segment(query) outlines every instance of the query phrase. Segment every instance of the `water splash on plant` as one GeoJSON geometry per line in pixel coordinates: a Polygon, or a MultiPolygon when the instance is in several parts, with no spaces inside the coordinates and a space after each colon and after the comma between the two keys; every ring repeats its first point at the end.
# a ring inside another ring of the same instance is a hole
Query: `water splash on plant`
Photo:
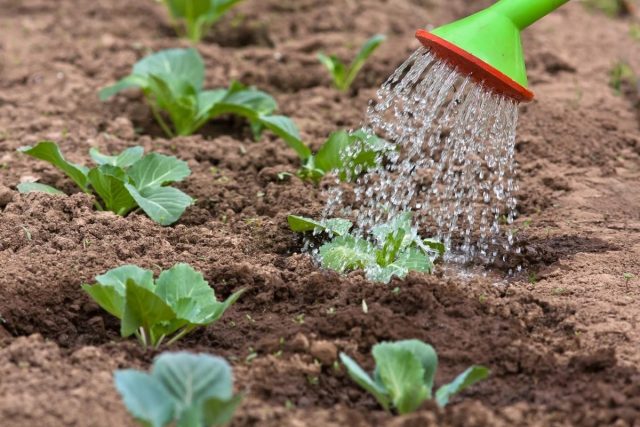
{"type": "MultiPolygon", "coordinates": [[[[413,211],[416,227],[444,242],[448,250],[448,259],[459,262],[474,260],[493,262],[500,252],[509,253],[514,238],[509,230],[503,233],[501,225],[512,223],[516,214],[515,138],[518,115],[517,102],[486,89],[433,55],[425,48],[420,48],[382,85],[368,109],[364,129],[386,139],[395,145],[396,150],[386,153],[378,159],[378,166],[354,179],[355,184],[351,187],[337,185],[329,190],[325,217],[348,217],[354,219],[361,234],[368,235],[375,225],[387,222],[407,211],[413,211]]],[[[349,150],[359,150],[357,144],[349,150]]]]}

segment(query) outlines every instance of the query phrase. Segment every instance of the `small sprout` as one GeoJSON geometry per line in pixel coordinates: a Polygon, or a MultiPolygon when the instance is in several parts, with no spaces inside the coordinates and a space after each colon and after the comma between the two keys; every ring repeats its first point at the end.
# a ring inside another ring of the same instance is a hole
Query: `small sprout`
{"type": "Polygon", "coordinates": [[[251,364],[253,360],[257,358],[258,354],[257,353],[254,349],[250,347],[249,349],[249,353],[245,359],[245,363],[247,364],[251,364]]]}
{"type": "Polygon", "coordinates": [[[305,314],[303,313],[298,315],[292,320],[296,323],[300,325],[304,324],[305,322],[305,314]]]}
{"type": "Polygon", "coordinates": [[[635,87],[638,83],[638,78],[631,67],[627,62],[621,61],[616,63],[610,73],[610,85],[615,91],[618,95],[622,94],[623,90],[626,86],[635,87]]]}
{"type": "Polygon", "coordinates": [[[267,93],[247,87],[237,82],[233,82],[228,89],[203,90],[205,73],[204,62],[196,49],[168,49],[147,56],[134,65],[132,73],[115,84],[100,90],[100,100],[105,101],[124,89],[135,88],[141,89],[150,106],[155,118],[167,136],[172,137],[176,135],[188,136],[194,133],[206,123],[222,115],[231,114],[240,116],[248,119],[255,139],[259,138],[265,128],[285,139],[299,139],[299,131],[288,117],[271,115],[277,108],[277,102],[267,93]],[[169,117],[173,126],[165,121],[163,113],[169,117]]]}
{"type": "Polygon", "coordinates": [[[340,359],[345,366],[351,378],[360,386],[373,395],[381,406],[388,411],[394,409],[401,415],[416,411],[426,400],[435,399],[436,404],[440,407],[446,406],[452,396],[488,377],[489,373],[488,369],[482,366],[475,365],[469,368],[457,377],[450,383],[442,386],[433,394],[434,381],[438,363],[437,355],[433,347],[419,340],[406,340],[402,341],[379,343],[373,347],[372,352],[376,366],[372,377],[366,372],[352,359],[344,353],[340,353],[340,359]]]}
{"type": "Polygon", "coordinates": [[[635,277],[635,275],[627,272],[623,274],[623,277],[625,281],[625,285],[628,286],[630,281],[634,279],[635,277]]]}
{"type": "Polygon", "coordinates": [[[238,4],[241,0],[163,0],[168,9],[173,19],[184,27],[184,34],[180,34],[182,29],[177,25],[176,31],[182,36],[184,36],[194,43],[200,41],[215,23],[219,21],[229,10],[238,4]]]}
{"type": "Polygon", "coordinates": [[[479,302],[482,304],[486,303],[486,302],[488,298],[485,294],[481,294],[478,298],[479,302]]]}
{"type": "Polygon", "coordinates": [[[313,386],[318,385],[319,383],[319,377],[317,376],[308,375],[307,378],[308,383],[313,386]]]}
{"type": "Polygon", "coordinates": [[[30,241],[32,240],[32,235],[28,227],[23,225],[23,226],[20,227],[22,228],[26,239],[30,241]]]}
{"type": "Polygon", "coordinates": [[[291,400],[287,399],[285,402],[285,408],[288,410],[292,410],[296,408],[296,406],[291,400]]]}
{"type": "Polygon", "coordinates": [[[331,75],[334,84],[337,89],[344,92],[348,91],[357,76],[367,60],[373,53],[387,38],[383,35],[375,35],[365,42],[356,56],[349,66],[348,66],[335,56],[328,56],[323,53],[318,53],[318,59],[327,69],[331,75]]]}
{"type": "MultiPolygon", "coordinates": [[[[34,146],[20,147],[18,151],[48,162],[62,171],[85,193],[95,195],[100,199],[95,202],[97,210],[107,210],[123,217],[137,208],[141,209],[154,221],[162,225],[169,225],[177,221],[188,207],[194,203],[193,199],[180,190],[166,185],[181,181],[190,175],[191,171],[185,162],[174,157],[153,153],[145,155],[142,147],[133,147],[125,150],[117,156],[109,156],[101,153],[95,148],[90,149],[90,155],[97,166],[90,168],[69,162],[64,158],[57,145],[50,141],[43,141],[34,146]]],[[[65,194],[54,188],[40,183],[22,183],[17,185],[19,191],[23,193],[38,191],[53,194],[65,194]]]]}
{"type": "Polygon", "coordinates": [[[280,172],[277,174],[277,178],[279,181],[283,181],[287,180],[292,176],[294,176],[291,173],[287,172],[280,172]]]}
{"type": "Polygon", "coordinates": [[[327,314],[332,315],[336,313],[335,307],[330,307],[330,308],[326,310],[327,314]]]}
{"type": "Polygon", "coordinates": [[[538,282],[538,278],[535,272],[531,272],[528,277],[528,282],[531,284],[535,284],[538,282]]]}
{"type": "Polygon", "coordinates": [[[167,338],[167,346],[172,344],[195,329],[211,324],[220,319],[229,307],[234,304],[245,290],[239,290],[222,303],[217,300],[214,291],[200,273],[187,264],[177,264],[173,267],[161,273],[155,282],[152,271],[143,269],[134,265],[127,265],[113,269],[102,275],[96,277],[96,284],[92,285],[85,284],[81,287],[106,311],[121,320],[121,335],[126,338],[134,334],[145,348],[150,346],[158,349],[167,338]]]}
{"type": "Polygon", "coordinates": [[[363,313],[368,314],[368,306],[365,300],[363,298],[362,303],[362,309],[363,313]]]}
{"type": "Polygon", "coordinates": [[[202,427],[223,426],[230,422],[242,396],[233,394],[233,379],[231,367],[224,359],[214,356],[184,352],[164,353],[155,359],[150,373],[130,369],[115,371],[114,376],[115,386],[129,412],[141,425],[153,427],[202,427]]]}
{"type": "Polygon", "coordinates": [[[430,273],[433,269],[433,262],[444,254],[445,248],[443,244],[434,240],[421,238],[412,224],[412,212],[405,212],[386,223],[374,227],[371,234],[374,242],[349,233],[353,223],[344,219],[330,219],[319,222],[311,219],[292,215],[288,217],[289,227],[296,232],[311,232],[316,233],[325,232],[330,236],[330,240],[318,249],[322,267],[342,273],[352,270],[363,269],[369,280],[387,283],[394,277],[404,278],[411,271],[430,273]]]}
{"type": "Polygon", "coordinates": [[[401,290],[400,287],[395,287],[391,292],[396,295],[398,295],[399,294],[401,290]]]}
{"type": "Polygon", "coordinates": [[[251,323],[255,323],[256,322],[252,317],[250,314],[246,314],[246,316],[247,320],[251,323]]]}

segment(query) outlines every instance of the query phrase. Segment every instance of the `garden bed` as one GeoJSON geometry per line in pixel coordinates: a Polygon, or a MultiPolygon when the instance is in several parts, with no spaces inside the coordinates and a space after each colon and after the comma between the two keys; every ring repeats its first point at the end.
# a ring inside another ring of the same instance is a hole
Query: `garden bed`
{"type": "MultiPolygon", "coordinates": [[[[129,73],[132,64],[151,51],[187,45],[175,37],[164,8],[154,1],[64,0],[3,1],[0,19],[0,305],[0,426],[134,426],[113,385],[111,371],[120,368],[148,368],[155,354],[119,337],[118,322],[95,305],[79,286],[107,270],[128,263],[159,271],[182,261],[201,271],[222,298],[243,287],[248,291],[217,324],[191,334],[173,348],[222,355],[233,364],[237,389],[245,395],[233,426],[395,426],[634,425],[640,417],[640,279],[624,280],[624,273],[640,274],[640,119],[637,90],[626,88],[619,95],[610,86],[610,71],[622,60],[640,72],[640,41],[631,36],[633,17],[612,18],[573,2],[536,25],[523,36],[536,102],[522,107],[517,144],[520,189],[519,256],[481,275],[438,270],[434,276],[413,273],[388,285],[372,284],[358,271],[345,277],[319,269],[302,250],[302,241],[287,227],[287,214],[318,216],[323,206],[321,187],[279,172],[294,172],[300,163],[295,153],[273,135],[254,143],[243,120],[214,120],[194,136],[165,139],[139,94],[132,91],[101,104],[96,91],[129,73]],[[90,146],[112,153],[137,144],[187,161],[193,174],[177,186],[198,200],[174,226],[163,227],[136,213],[125,218],[92,209],[92,198],[79,192],[68,197],[17,193],[15,184],[31,176],[71,193],[78,190],[59,171],[14,150],[44,139],[55,140],[71,161],[86,163],[90,146]],[[433,344],[440,356],[439,385],[475,362],[491,368],[491,376],[452,401],[445,411],[429,406],[409,417],[391,417],[334,365],[337,351],[345,351],[371,369],[370,348],[379,341],[417,338],[433,344]],[[507,277],[508,268],[521,264],[524,271],[507,277]]],[[[225,87],[233,78],[271,93],[277,99],[282,113],[295,119],[306,142],[316,149],[333,130],[358,127],[378,85],[418,46],[412,32],[426,24],[441,24],[488,5],[490,1],[247,0],[213,30],[198,47],[206,63],[208,87],[225,87]],[[378,31],[389,36],[347,94],[336,92],[315,56],[319,49],[347,56],[363,41],[378,31]]]]}

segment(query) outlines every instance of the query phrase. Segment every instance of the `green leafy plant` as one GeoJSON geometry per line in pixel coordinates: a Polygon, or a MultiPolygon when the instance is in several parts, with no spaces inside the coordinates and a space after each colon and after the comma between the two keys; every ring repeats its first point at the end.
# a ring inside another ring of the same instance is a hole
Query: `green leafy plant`
{"type": "Polygon", "coordinates": [[[132,73],[115,84],[101,90],[99,96],[103,102],[126,88],[138,88],[142,90],[158,123],[169,137],[177,135],[191,135],[212,119],[223,115],[232,114],[247,118],[250,124],[255,137],[259,137],[264,129],[268,128],[279,136],[283,133],[299,137],[298,130],[289,118],[271,115],[277,108],[277,102],[267,93],[233,82],[228,89],[203,90],[205,69],[202,57],[195,49],[189,49],[168,49],[147,56],[134,65],[132,73]],[[164,119],[163,114],[167,115],[173,127],[164,119]]]}
{"type": "Polygon", "coordinates": [[[340,359],[345,366],[351,378],[359,385],[374,396],[381,406],[388,411],[393,408],[400,414],[407,414],[415,411],[427,400],[434,399],[438,406],[443,407],[447,405],[451,397],[478,382],[488,377],[489,372],[486,367],[474,365],[467,369],[450,383],[442,386],[433,394],[434,380],[438,365],[437,355],[432,346],[418,340],[406,340],[394,342],[385,342],[375,345],[371,351],[376,364],[372,377],[364,371],[356,362],[344,353],[340,353],[340,359]]]}
{"type": "Polygon", "coordinates": [[[309,152],[306,158],[301,157],[302,166],[298,173],[301,178],[310,180],[318,183],[327,173],[335,171],[341,181],[346,182],[351,181],[362,173],[379,166],[381,154],[394,150],[393,146],[386,141],[367,131],[361,129],[354,132],[339,131],[332,133],[314,156],[309,152]]]}
{"type": "Polygon", "coordinates": [[[322,221],[316,221],[308,218],[292,215],[288,217],[289,227],[296,232],[328,233],[330,240],[319,247],[319,258],[323,267],[342,273],[350,270],[363,269],[370,280],[387,283],[395,276],[403,278],[411,271],[431,273],[435,259],[445,254],[444,244],[434,240],[421,238],[412,226],[412,212],[405,212],[387,223],[375,226],[371,233],[372,241],[348,231],[352,228],[352,223],[344,219],[330,219],[322,221]]]}
{"type": "MultiPolygon", "coordinates": [[[[132,147],[115,156],[104,155],[95,148],[90,149],[90,156],[98,166],[91,168],[69,162],[63,156],[55,142],[43,141],[34,146],[20,147],[18,151],[47,162],[63,171],[83,192],[99,196],[95,203],[97,209],[111,211],[123,217],[137,208],[141,209],[153,220],[162,225],[168,225],[177,221],[188,206],[193,203],[193,199],[180,190],[166,185],[173,182],[181,181],[190,175],[191,171],[185,162],[174,157],[155,153],[144,155],[143,147],[132,147]]],[[[54,194],[64,194],[55,188],[39,183],[20,183],[17,190],[24,193],[36,191],[54,194]]]]}
{"type": "Polygon", "coordinates": [[[167,338],[170,345],[197,328],[208,325],[218,320],[230,306],[236,302],[244,290],[234,293],[224,302],[217,301],[214,291],[204,279],[202,275],[187,264],[177,264],[170,269],[162,272],[154,283],[152,272],[133,265],[127,265],[113,269],[102,275],[96,277],[96,284],[81,286],[101,307],[114,316],[121,320],[121,335],[126,338],[134,334],[144,347],[151,346],[158,348],[167,338]]]}
{"type": "MultiPolygon", "coordinates": [[[[199,42],[213,25],[217,22],[232,8],[243,0],[163,0],[173,18],[178,25],[182,24],[184,28],[184,35],[193,42],[199,42]]],[[[181,33],[180,28],[178,28],[178,33],[181,33]]]]}
{"type": "Polygon", "coordinates": [[[148,427],[206,427],[221,426],[230,422],[241,400],[242,396],[233,394],[233,379],[231,366],[223,359],[216,356],[183,352],[161,354],[155,359],[150,373],[131,369],[114,372],[114,383],[131,415],[142,425],[148,427]]]}
{"type": "Polygon", "coordinates": [[[629,282],[635,278],[636,277],[635,275],[631,273],[626,272],[624,273],[623,274],[623,278],[625,281],[625,285],[628,286],[629,282]]]}
{"type": "Polygon", "coordinates": [[[384,41],[386,37],[380,34],[374,36],[365,42],[356,56],[353,60],[350,65],[347,65],[334,55],[328,56],[321,52],[317,56],[319,60],[327,69],[330,73],[334,84],[337,89],[341,91],[347,91],[350,87],[367,60],[373,53],[384,41]]]}

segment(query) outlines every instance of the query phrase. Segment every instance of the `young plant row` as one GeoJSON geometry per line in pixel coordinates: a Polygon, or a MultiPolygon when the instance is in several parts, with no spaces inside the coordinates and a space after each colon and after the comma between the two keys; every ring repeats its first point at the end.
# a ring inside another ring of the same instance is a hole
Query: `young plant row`
{"type": "MultiPolygon", "coordinates": [[[[233,114],[244,118],[248,121],[255,139],[259,138],[264,130],[269,130],[284,140],[300,156],[301,166],[297,175],[316,183],[329,172],[334,172],[345,182],[376,166],[380,155],[394,148],[387,142],[363,130],[351,133],[340,131],[333,133],[315,154],[305,144],[295,123],[288,117],[275,114],[277,102],[267,93],[234,82],[226,89],[203,90],[205,71],[202,56],[194,49],[170,49],[152,54],[136,63],[131,74],[100,92],[100,98],[104,101],[126,88],[140,88],[158,123],[168,136],[189,135],[201,128],[207,122],[223,115],[233,114]]],[[[84,192],[96,196],[95,206],[99,210],[108,210],[122,216],[139,209],[161,225],[169,225],[176,222],[194,200],[180,190],[167,185],[184,180],[191,173],[186,163],[173,157],[152,153],[145,156],[142,147],[132,147],[115,156],[104,155],[94,148],[89,153],[96,165],[91,168],[67,161],[53,141],[43,141],[32,147],[21,147],[19,151],[50,163],[61,170],[84,192]]],[[[60,190],[41,183],[28,182],[17,185],[20,192],[38,191],[62,195],[60,190]]]]}
{"type": "MultiPolygon", "coordinates": [[[[197,328],[214,323],[242,295],[243,290],[235,292],[224,302],[217,301],[214,291],[200,273],[187,264],[177,264],[154,280],[152,272],[133,265],[122,266],[96,277],[96,284],[81,286],[104,310],[121,320],[121,336],[126,337],[134,335],[144,347],[170,345],[197,328]]],[[[162,354],[155,359],[150,373],[130,369],[116,371],[114,375],[115,385],[131,415],[143,425],[155,427],[174,425],[180,427],[204,427],[224,425],[230,421],[243,396],[233,393],[232,369],[224,359],[214,356],[179,352],[162,354]]],[[[472,366],[448,384],[441,386],[434,395],[433,388],[438,362],[435,350],[429,345],[417,340],[386,342],[375,345],[372,352],[376,365],[372,376],[368,374],[350,357],[341,352],[340,358],[350,377],[374,397],[385,410],[405,414],[418,410],[426,399],[434,399],[440,407],[444,407],[452,396],[488,376],[488,370],[481,366],[472,366]]]]}
{"type": "MultiPolygon", "coordinates": [[[[199,42],[220,19],[243,0],[163,0],[168,10],[177,33],[193,42],[199,42]]],[[[334,85],[337,89],[344,92],[348,91],[368,59],[387,38],[379,34],[372,37],[364,43],[352,61],[347,65],[335,55],[329,55],[319,52],[317,56],[319,61],[325,66],[331,77],[334,85]]]]}

